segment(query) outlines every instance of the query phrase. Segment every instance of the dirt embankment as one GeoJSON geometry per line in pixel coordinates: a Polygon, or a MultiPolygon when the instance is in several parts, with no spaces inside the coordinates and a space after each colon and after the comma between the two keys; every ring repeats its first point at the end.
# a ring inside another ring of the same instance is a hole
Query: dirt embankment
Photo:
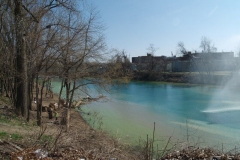
{"type": "MultiPolygon", "coordinates": [[[[32,109],[30,112],[30,122],[26,122],[15,116],[10,104],[0,103],[0,140],[0,159],[6,157],[12,157],[12,159],[17,159],[23,157],[27,159],[39,156],[40,153],[48,153],[46,158],[51,159],[68,159],[85,158],[90,160],[95,159],[105,159],[116,158],[125,160],[134,159],[140,159],[138,153],[132,150],[129,146],[125,146],[101,130],[95,130],[90,127],[75,109],[71,109],[70,127],[67,133],[65,127],[66,126],[56,122],[55,118],[49,119],[48,112],[42,112],[42,126],[40,127],[36,126],[36,105],[33,101],[32,105],[32,109]],[[15,134],[19,135],[21,138],[14,140],[9,136],[1,138],[1,133],[10,135],[15,134]],[[7,121],[1,120],[3,119],[7,119],[7,121]],[[39,150],[39,154],[35,153],[39,150]]],[[[50,103],[55,103],[58,99],[58,95],[54,94],[52,98],[47,96],[43,98],[43,105],[47,105],[50,103]]],[[[59,114],[58,121],[62,118],[60,113],[61,109],[58,109],[59,114]]]]}

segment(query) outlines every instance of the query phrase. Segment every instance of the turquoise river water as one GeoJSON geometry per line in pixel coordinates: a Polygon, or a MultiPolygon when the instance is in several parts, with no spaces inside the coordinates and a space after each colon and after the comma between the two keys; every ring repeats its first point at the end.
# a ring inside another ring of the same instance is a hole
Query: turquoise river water
{"type": "Polygon", "coordinates": [[[93,127],[97,128],[101,126],[101,128],[109,132],[114,136],[126,143],[137,143],[139,139],[146,139],[147,133],[151,138],[154,124],[155,121],[155,139],[159,140],[160,145],[164,146],[171,136],[171,143],[180,143],[188,141],[194,144],[218,149],[222,148],[228,150],[240,146],[240,91],[235,89],[228,89],[225,87],[219,87],[192,85],[175,84],[167,83],[135,82],[128,83],[129,84],[110,89],[109,93],[103,93],[107,97],[99,100],[99,101],[90,103],[82,107],[82,115],[93,127]],[[89,115],[85,113],[91,113],[89,115]]]}

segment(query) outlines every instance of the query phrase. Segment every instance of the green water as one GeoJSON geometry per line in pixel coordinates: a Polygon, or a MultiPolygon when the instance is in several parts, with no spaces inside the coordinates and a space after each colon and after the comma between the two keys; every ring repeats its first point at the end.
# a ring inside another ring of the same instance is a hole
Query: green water
{"type": "MultiPolygon", "coordinates": [[[[155,139],[159,140],[159,146],[164,147],[168,139],[171,137],[171,145],[179,144],[184,146],[187,141],[194,145],[199,145],[209,147],[213,147],[216,149],[224,149],[227,151],[234,148],[240,146],[240,101],[239,99],[240,95],[238,90],[228,89],[224,87],[220,87],[185,85],[162,83],[138,82],[132,82],[127,85],[120,86],[117,88],[111,88],[109,93],[101,92],[106,98],[88,104],[82,107],[82,115],[93,127],[98,128],[100,127],[114,136],[121,142],[131,144],[137,144],[140,139],[146,139],[146,136],[152,137],[153,127],[155,121],[155,139]],[[89,111],[90,115],[87,114],[89,111]]],[[[89,92],[97,96],[100,94],[92,90],[89,92]]],[[[82,97],[81,93],[79,91],[76,97],[82,97]]]]}
{"type": "MultiPolygon", "coordinates": [[[[212,147],[219,149],[223,147],[226,149],[230,149],[240,145],[240,138],[240,107],[239,92],[221,87],[199,86],[195,86],[185,85],[142,82],[133,82],[129,84],[121,87],[116,90],[113,89],[111,93],[107,94],[107,98],[101,101],[91,103],[83,107],[84,112],[97,112],[103,123],[103,129],[108,131],[113,135],[121,138],[123,142],[133,143],[137,143],[140,137],[146,139],[147,134],[151,137],[153,130],[153,125],[155,121],[156,123],[155,139],[161,140],[162,147],[170,137],[173,144],[182,142],[191,141],[191,143],[203,146],[212,147]]],[[[92,124],[94,117],[82,115],[92,124]]],[[[97,127],[96,122],[93,126],[97,127]]]]}

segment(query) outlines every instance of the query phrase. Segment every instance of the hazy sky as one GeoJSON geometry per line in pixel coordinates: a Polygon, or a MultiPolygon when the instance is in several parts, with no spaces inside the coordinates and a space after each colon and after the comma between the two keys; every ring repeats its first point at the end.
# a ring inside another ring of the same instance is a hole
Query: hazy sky
{"type": "Polygon", "coordinates": [[[125,50],[130,57],[146,55],[148,47],[152,44],[158,49],[155,54],[155,56],[162,56],[160,55],[170,56],[172,51],[175,55],[177,48],[177,42],[182,41],[185,45],[186,49],[190,51],[196,50],[201,51],[199,47],[202,36],[208,37],[219,51],[232,51],[236,53],[240,47],[240,0],[89,0],[97,9],[100,14],[102,22],[105,24],[106,29],[105,31],[106,41],[109,48],[116,48],[120,50],[125,50]]]}

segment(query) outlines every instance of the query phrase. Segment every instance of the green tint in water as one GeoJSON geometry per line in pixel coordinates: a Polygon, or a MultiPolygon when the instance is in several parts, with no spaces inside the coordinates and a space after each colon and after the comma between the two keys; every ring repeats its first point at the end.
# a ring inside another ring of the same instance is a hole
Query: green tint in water
{"type": "MultiPolygon", "coordinates": [[[[160,146],[164,146],[169,137],[172,137],[173,144],[180,141],[190,140],[195,143],[203,142],[201,145],[221,148],[223,143],[224,148],[232,149],[232,146],[238,146],[240,141],[239,137],[240,133],[240,109],[239,92],[226,89],[206,86],[195,86],[161,83],[130,82],[130,84],[118,87],[116,91],[113,87],[110,94],[104,94],[107,98],[99,101],[90,103],[81,108],[85,112],[91,111],[92,115],[82,114],[82,116],[97,129],[100,125],[105,130],[109,131],[114,136],[119,137],[124,142],[136,144],[140,138],[145,140],[148,134],[151,139],[152,135],[154,122],[156,122],[156,135],[155,139],[162,140],[160,146]],[[97,115],[92,113],[98,113],[97,115]]],[[[55,81],[53,84],[55,93],[59,93],[61,81],[55,81]]],[[[75,95],[76,99],[87,95],[77,91],[75,95]]],[[[95,94],[93,89],[90,93],[94,93],[95,97],[100,93],[95,94]]],[[[89,88],[94,89],[90,85],[89,88]]]]}
{"type": "MultiPolygon", "coordinates": [[[[147,134],[151,137],[153,129],[154,122],[156,122],[156,138],[165,141],[171,136],[173,141],[183,141],[190,138],[186,135],[190,135],[192,141],[196,143],[203,142],[202,145],[218,147],[218,145],[223,143],[226,148],[230,145],[239,145],[239,140],[238,136],[240,132],[240,102],[238,99],[239,95],[238,92],[234,92],[220,88],[197,86],[167,84],[151,83],[141,83],[133,82],[128,85],[120,87],[117,91],[106,97],[110,98],[104,102],[97,102],[91,103],[83,107],[84,112],[92,111],[97,112],[102,116],[103,128],[109,131],[114,135],[121,137],[131,137],[133,142],[137,142],[140,137],[145,138],[147,134]]],[[[90,116],[83,116],[88,120],[90,116]]]]}

